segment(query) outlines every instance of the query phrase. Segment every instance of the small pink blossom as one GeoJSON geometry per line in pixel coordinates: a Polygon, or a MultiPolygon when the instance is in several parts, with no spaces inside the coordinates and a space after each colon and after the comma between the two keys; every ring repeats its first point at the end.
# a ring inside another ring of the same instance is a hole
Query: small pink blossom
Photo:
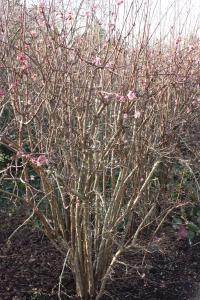
{"type": "Polygon", "coordinates": [[[124,113],[123,116],[124,119],[127,119],[128,118],[128,114],[126,113],[124,113]]]}
{"type": "Polygon", "coordinates": [[[46,155],[40,155],[37,160],[37,165],[40,166],[44,165],[48,165],[49,161],[48,160],[45,156],[46,155]]]}
{"type": "Polygon", "coordinates": [[[135,112],[135,117],[136,119],[140,118],[141,114],[141,112],[137,110],[135,112]]]}
{"type": "Polygon", "coordinates": [[[123,4],[124,2],[124,0],[116,0],[116,4],[119,5],[123,4]]]}
{"type": "Polygon", "coordinates": [[[97,5],[93,5],[92,8],[92,12],[95,12],[97,9],[97,5]]]}
{"type": "Polygon", "coordinates": [[[113,63],[112,62],[108,62],[105,66],[106,68],[111,69],[113,67],[113,63]]]}
{"type": "Polygon", "coordinates": [[[21,63],[26,63],[27,61],[27,56],[22,52],[17,55],[17,60],[21,63]]]}
{"type": "Polygon", "coordinates": [[[31,160],[32,163],[38,166],[48,165],[49,162],[45,155],[41,155],[37,158],[34,158],[34,156],[31,160]]]}
{"type": "Polygon", "coordinates": [[[36,38],[37,36],[37,32],[35,30],[31,30],[30,33],[30,34],[32,38],[36,38]]]}
{"type": "Polygon", "coordinates": [[[37,158],[33,158],[35,157],[31,158],[31,162],[35,165],[37,165],[37,158]]]}
{"type": "Polygon", "coordinates": [[[96,56],[93,62],[96,66],[100,66],[101,64],[101,58],[97,56],[96,56]]]}
{"type": "Polygon", "coordinates": [[[125,102],[125,97],[124,96],[120,96],[119,98],[119,102],[125,102]]]}
{"type": "Polygon", "coordinates": [[[181,225],[179,229],[177,234],[180,240],[181,239],[186,239],[188,235],[188,231],[185,225],[181,225]]]}
{"type": "Polygon", "coordinates": [[[0,97],[4,97],[6,94],[4,90],[0,89],[0,97]]]}
{"type": "Polygon", "coordinates": [[[123,96],[116,93],[115,96],[119,102],[125,102],[126,98],[123,96]]]}
{"type": "Polygon", "coordinates": [[[127,96],[129,100],[133,100],[137,97],[136,96],[134,92],[130,90],[127,95],[127,96]]]}

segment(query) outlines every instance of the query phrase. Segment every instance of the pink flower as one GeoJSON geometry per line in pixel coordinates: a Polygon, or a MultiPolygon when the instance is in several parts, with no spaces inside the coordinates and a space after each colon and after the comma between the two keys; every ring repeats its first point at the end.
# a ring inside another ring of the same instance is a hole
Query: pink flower
{"type": "Polygon", "coordinates": [[[97,5],[93,5],[92,8],[92,12],[95,12],[97,9],[97,5]]]}
{"type": "Polygon", "coordinates": [[[123,116],[124,119],[127,119],[128,118],[128,114],[126,113],[124,113],[123,116]]]}
{"type": "Polygon", "coordinates": [[[133,91],[129,91],[127,95],[128,99],[130,100],[134,100],[136,97],[135,93],[133,91]]]}
{"type": "Polygon", "coordinates": [[[125,97],[124,96],[120,96],[119,98],[119,102],[125,102],[125,97]]]}
{"type": "Polygon", "coordinates": [[[126,97],[123,96],[116,93],[115,96],[119,102],[125,102],[126,98],[126,97]]]}
{"type": "Polygon", "coordinates": [[[135,112],[135,117],[136,119],[140,118],[141,114],[141,112],[137,110],[135,112]]]}
{"type": "Polygon", "coordinates": [[[119,5],[123,4],[124,2],[124,0],[116,0],[116,4],[119,5]]]}
{"type": "Polygon", "coordinates": [[[37,158],[34,158],[34,156],[31,160],[31,162],[37,166],[49,165],[48,164],[49,162],[45,155],[41,155],[37,158]]]}
{"type": "Polygon", "coordinates": [[[40,166],[44,165],[48,165],[49,161],[48,160],[45,156],[46,155],[40,155],[37,160],[37,165],[40,166]]]}
{"type": "Polygon", "coordinates": [[[30,33],[30,34],[32,38],[36,38],[37,36],[37,32],[35,30],[31,30],[30,33]]]}
{"type": "Polygon", "coordinates": [[[100,66],[101,64],[101,58],[97,56],[96,56],[93,62],[96,66],[100,66]]]}
{"type": "Polygon", "coordinates": [[[182,239],[183,239],[187,238],[188,234],[188,231],[185,225],[181,225],[178,231],[178,233],[177,233],[179,238],[182,239]]]}
{"type": "Polygon", "coordinates": [[[6,94],[4,90],[0,89],[0,97],[4,97],[6,94]]]}
{"type": "Polygon", "coordinates": [[[26,63],[27,61],[27,56],[22,52],[17,55],[17,60],[21,63],[26,63]]]}
{"type": "Polygon", "coordinates": [[[36,165],[37,165],[37,158],[31,158],[31,162],[36,165]]]}
{"type": "Polygon", "coordinates": [[[108,62],[105,66],[106,68],[111,69],[113,67],[113,63],[112,62],[108,62]]]}

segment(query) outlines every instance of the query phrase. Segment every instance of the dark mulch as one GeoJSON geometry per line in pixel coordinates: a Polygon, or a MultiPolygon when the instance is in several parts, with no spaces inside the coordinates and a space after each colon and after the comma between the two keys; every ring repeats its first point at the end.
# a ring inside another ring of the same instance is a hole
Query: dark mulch
{"type": "MultiPolygon", "coordinates": [[[[168,251],[163,253],[156,250],[152,253],[148,252],[135,254],[131,253],[127,253],[123,260],[127,263],[128,267],[122,264],[118,266],[112,276],[111,281],[107,287],[107,295],[102,299],[129,300],[133,299],[160,300],[196,300],[200,299],[200,293],[198,294],[198,290],[200,290],[200,243],[192,246],[188,245],[187,241],[177,241],[174,239],[168,239],[168,251]],[[143,257],[143,267],[141,263],[143,257]]],[[[20,230],[15,236],[10,245],[6,244],[7,238],[22,221],[23,217],[8,217],[0,213],[0,300],[12,300],[35,299],[39,300],[52,299],[57,299],[59,277],[62,269],[63,259],[60,254],[51,244],[42,233],[27,226],[20,230]]],[[[75,299],[73,295],[75,286],[70,272],[66,271],[64,277],[62,299],[70,299],[67,295],[71,295],[71,299],[75,299]]]]}
{"type": "Polygon", "coordinates": [[[141,265],[142,258],[141,254],[134,255],[130,253],[126,255],[125,260],[128,266],[129,267],[118,268],[113,276],[113,281],[108,286],[108,290],[113,299],[126,299],[130,300],[134,299],[159,300],[200,300],[200,243],[191,247],[186,241],[173,241],[173,244],[167,246],[172,248],[166,253],[156,252],[143,254],[144,261],[141,265]]]}
{"type": "MultiPolygon", "coordinates": [[[[16,227],[17,228],[25,218],[7,217],[0,214],[0,294],[0,300],[10,300],[39,299],[43,300],[50,299],[57,299],[59,277],[61,273],[64,259],[60,254],[44,235],[39,230],[35,230],[30,226],[25,226],[15,234],[10,245],[6,243],[7,239],[16,227]]],[[[65,294],[66,291],[69,295],[74,295],[74,284],[73,279],[69,271],[64,274],[63,284],[65,285],[63,299],[68,299],[65,294]]]]}

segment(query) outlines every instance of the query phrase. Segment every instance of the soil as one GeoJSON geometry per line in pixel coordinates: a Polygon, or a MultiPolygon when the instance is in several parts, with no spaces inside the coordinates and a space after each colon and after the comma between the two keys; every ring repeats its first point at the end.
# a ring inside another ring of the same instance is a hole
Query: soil
{"type": "MultiPolygon", "coordinates": [[[[113,299],[126,300],[136,299],[157,300],[196,300],[200,299],[200,242],[197,240],[190,246],[186,240],[178,240],[173,237],[168,237],[164,240],[169,244],[164,247],[152,247],[149,251],[136,253],[129,252],[122,258],[123,262],[114,270],[104,296],[103,300],[113,299]],[[167,251],[163,250],[166,247],[167,251]]],[[[27,225],[17,232],[9,245],[7,239],[16,227],[20,225],[24,219],[24,216],[10,216],[0,213],[0,300],[36,300],[58,299],[58,291],[59,277],[61,273],[63,264],[63,259],[61,255],[41,232],[27,225]]],[[[62,288],[62,299],[76,299],[75,294],[75,285],[70,271],[66,270],[63,277],[62,288]]]]}

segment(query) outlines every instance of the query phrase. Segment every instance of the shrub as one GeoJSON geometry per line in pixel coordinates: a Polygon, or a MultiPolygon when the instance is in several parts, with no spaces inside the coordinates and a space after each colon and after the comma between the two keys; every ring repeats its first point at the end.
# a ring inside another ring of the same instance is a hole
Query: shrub
{"type": "MultiPolygon", "coordinates": [[[[13,192],[0,191],[8,196],[17,197],[37,217],[45,233],[63,254],[74,275],[77,295],[82,299],[100,298],[104,292],[105,286],[113,267],[125,250],[140,247],[138,237],[140,232],[149,222],[158,221],[161,214],[157,209],[167,184],[169,171],[177,157],[184,158],[179,148],[179,139],[185,133],[184,128],[191,127],[191,120],[197,120],[199,115],[198,81],[199,67],[197,61],[199,57],[199,41],[193,42],[192,47],[185,42],[174,41],[170,44],[160,41],[152,42],[148,26],[148,7],[141,5],[139,9],[132,4],[133,13],[129,20],[131,25],[129,29],[116,30],[117,14],[111,13],[108,27],[100,24],[98,8],[94,7],[83,16],[84,0],[75,12],[63,7],[53,7],[53,1],[47,5],[43,2],[39,3],[37,10],[35,6],[30,9],[24,5],[19,8],[20,14],[15,16],[14,26],[4,20],[12,20],[14,9],[11,4],[2,22],[6,29],[3,33],[3,41],[1,45],[1,64],[7,72],[8,88],[5,95],[1,96],[2,110],[8,101],[12,118],[2,133],[1,142],[14,150],[15,156],[9,167],[11,168],[16,159],[21,161],[21,171],[12,176],[13,183],[20,181],[23,185],[23,194],[19,195],[19,187],[15,185],[13,192]],[[140,12],[145,16],[143,34],[134,31],[134,22],[140,22],[140,12]],[[35,175],[38,181],[34,185],[35,175]]],[[[166,212],[181,203],[177,201],[166,203],[166,212]]],[[[119,1],[117,5],[119,11],[123,1],[119,1]]]]}

